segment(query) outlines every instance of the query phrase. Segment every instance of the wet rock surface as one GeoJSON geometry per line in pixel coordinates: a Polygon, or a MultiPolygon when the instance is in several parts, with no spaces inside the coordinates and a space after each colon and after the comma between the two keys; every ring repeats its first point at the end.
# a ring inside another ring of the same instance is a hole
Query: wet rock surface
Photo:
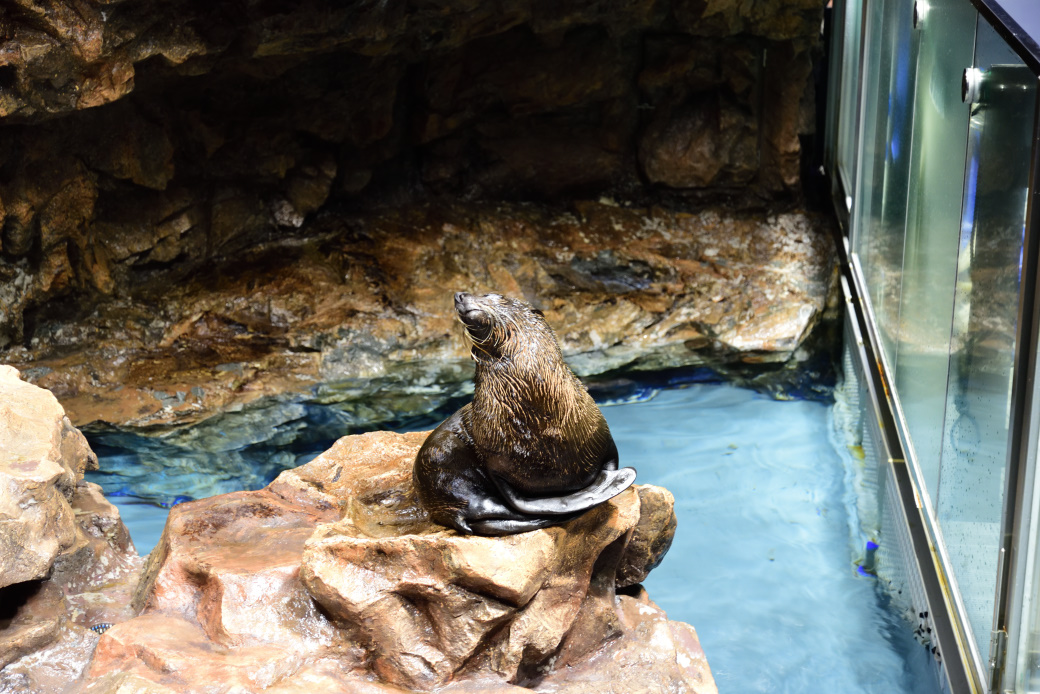
{"type": "Polygon", "coordinates": [[[97,486],[83,480],[84,469],[97,462],[81,433],[74,428],[51,393],[20,380],[15,369],[0,365],[0,548],[0,692],[61,692],[81,678],[99,636],[90,627],[124,621],[133,615],[130,603],[142,564],[116,509],[105,500],[97,486]]]}
{"type": "Polygon", "coordinates": [[[234,450],[259,443],[279,426],[287,436],[307,414],[308,403],[336,405],[329,440],[356,426],[390,423],[431,410],[468,392],[472,368],[451,308],[452,291],[497,292],[519,297],[540,308],[556,331],[567,359],[579,375],[588,376],[625,368],[647,370],[705,365],[724,371],[790,362],[833,298],[834,264],[827,222],[801,213],[739,214],[717,210],[690,214],[655,208],[625,208],[606,202],[578,203],[567,209],[515,204],[426,204],[354,217],[329,217],[319,220],[320,240],[297,243],[269,243],[146,296],[106,300],[93,307],[88,322],[40,322],[41,339],[35,349],[9,349],[6,354],[36,383],[55,392],[75,423],[106,422],[191,449],[203,440],[231,434],[216,450],[234,450]],[[206,426],[206,419],[226,411],[232,419],[206,426]],[[188,431],[171,430],[202,422],[188,431]]]}
{"type": "Polygon", "coordinates": [[[8,366],[0,366],[0,483],[4,492],[0,500],[0,586],[45,578],[57,557],[72,547],[77,538],[76,518],[71,506],[76,487],[88,467],[97,468],[97,460],[82,434],[74,428],[56,399],[50,392],[22,381],[17,370],[8,366]]]}
{"type": "MultiPolygon", "coordinates": [[[[76,425],[96,421],[135,428],[177,426],[284,395],[289,401],[321,384],[347,382],[320,398],[351,399],[352,378],[415,387],[384,410],[416,412],[415,390],[462,383],[459,346],[446,337],[445,308],[433,296],[459,289],[511,291],[556,312],[556,325],[587,373],[633,362],[632,349],[652,352],[646,367],[689,363],[678,343],[784,358],[805,322],[780,331],[753,326],[747,338],[732,339],[732,307],[673,310],[666,293],[696,283],[707,297],[745,307],[755,300],[709,251],[726,261],[727,234],[750,242],[748,209],[778,239],[789,238],[790,226],[770,210],[790,210],[799,199],[800,138],[812,128],[810,67],[823,9],[817,0],[678,2],[448,2],[437,5],[303,2],[287,8],[253,1],[232,8],[188,2],[49,2],[46,6],[15,0],[0,28],[0,358],[56,393],[76,425]],[[565,201],[603,196],[637,201],[643,214],[590,215],[565,201]],[[580,223],[558,222],[560,208],[495,210],[496,200],[555,203],[580,223]],[[655,201],[709,216],[700,223],[649,209],[655,201]],[[647,223],[667,227],[655,249],[641,243],[647,223]],[[471,210],[415,202],[432,199],[473,203],[471,210]]],[[[359,412],[357,417],[377,422],[387,414],[359,412]]]]}
{"type": "Polygon", "coordinates": [[[670,621],[638,590],[618,596],[618,565],[656,565],[667,548],[675,522],[668,493],[649,486],[632,489],[563,526],[502,538],[467,537],[429,523],[415,499],[410,480],[411,463],[426,434],[375,433],[344,438],[310,464],[284,473],[269,487],[175,506],[160,545],[151,554],[135,600],[140,616],[116,625],[101,637],[85,684],[87,692],[148,691],[213,691],[282,692],[329,688],[346,692],[390,692],[424,690],[506,692],[525,688],[548,692],[681,690],[707,693],[716,691],[709,669],[691,627],[670,621]],[[635,528],[656,548],[630,548],[635,528]]]}

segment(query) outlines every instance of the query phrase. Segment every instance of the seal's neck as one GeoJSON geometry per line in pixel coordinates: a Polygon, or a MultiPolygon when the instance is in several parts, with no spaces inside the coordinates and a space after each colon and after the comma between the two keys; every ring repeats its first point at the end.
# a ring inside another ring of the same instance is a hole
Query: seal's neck
{"type": "Polygon", "coordinates": [[[564,362],[558,348],[552,354],[538,353],[533,345],[501,358],[477,361],[475,394],[473,404],[474,409],[498,422],[514,422],[522,426],[533,421],[551,422],[561,426],[570,420],[580,403],[581,396],[588,397],[583,387],[564,362]]]}

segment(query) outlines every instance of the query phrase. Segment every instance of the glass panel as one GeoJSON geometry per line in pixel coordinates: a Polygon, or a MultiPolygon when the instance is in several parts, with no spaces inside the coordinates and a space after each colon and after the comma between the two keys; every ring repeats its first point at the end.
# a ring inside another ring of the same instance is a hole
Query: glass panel
{"type": "Polygon", "coordinates": [[[969,111],[961,96],[962,70],[972,64],[977,12],[964,0],[932,0],[919,22],[919,51],[915,98],[907,221],[899,315],[899,327],[895,379],[919,473],[932,501],[937,497],[954,299],[969,111]]]}
{"type": "Polygon", "coordinates": [[[964,186],[964,204],[958,258],[957,285],[937,512],[949,558],[975,640],[984,659],[987,655],[992,621],[1005,481],[1022,253],[1033,124],[1030,115],[1035,112],[1036,78],[986,22],[980,22],[976,43],[975,68],[980,77],[978,99],[972,104],[968,144],[969,156],[964,186]]]}
{"type": "Polygon", "coordinates": [[[910,136],[913,120],[913,102],[917,48],[911,22],[914,0],[885,0],[868,5],[867,32],[864,65],[865,77],[862,139],[853,214],[853,248],[863,272],[887,364],[891,367],[895,365],[895,336],[898,324],[899,298],[910,162],[910,136]]]}
{"type": "Polygon", "coordinates": [[[831,11],[827,45],[828,57],[826,127],[824,142],[824,156],[825,166],[832,183],[832,190],[837,177],[832,175],[836,168],[836,145],[840,104],[840,96],[842,57],[844,41],[844,1],[835,0],[831,11]]]}
{"type": "Polygon", "coordinates": [[[846,0],[844,12],[843,49],[839,125],[837,149],[837,160],[838,170],[847,194],[851,195],[853,188],[852,174],[854,170],[857,125],[858,99],[860,76],[860,56],[862,40],[862,0],[846,0]]]}

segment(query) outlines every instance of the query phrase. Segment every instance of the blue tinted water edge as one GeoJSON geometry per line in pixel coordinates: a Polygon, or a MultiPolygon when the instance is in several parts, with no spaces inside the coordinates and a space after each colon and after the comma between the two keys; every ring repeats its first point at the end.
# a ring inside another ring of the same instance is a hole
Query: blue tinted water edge
{"type": "MultiPolygon", "coordinates": [[[[616,389],[602,406],[620,450],[622,463],[639,469],[639,482],[662,485],[674,493],[679,524],[672,550],[644,583],[653,599],[674,619],[695,625],[722,693],[874,692],[926,694],[939,691],[928,650],[914,640],[910,626],[891,609],[873,577],[857,574],[856,556],[863,547],[855,516],[855,498],[848,467],[833,439],[832,408],[827,402],[776,399],[728,385],[696,384],[661,391],[657,386],[616,389]]],[[[158,538],[167,511],[124,496],[111,499],[121,507],[139,551],[147,552],[158,538]]],[[[244,484],[235,474],[249,459],[233,456],[229,469],[214,473],[218,485],[244,484]]],[[[314,454],[294,449],[281,459],[295,465],[314,454]]],[[[146,475],[164,475],[157,463],[146,475]]]]}
{"type": "Polygon", "coordinates": [[[925,694],[940,691],[929,651],[914,640],[910,626],[889,607],[873,577],[858,575],[850,539],[850,506],[845,465],[831,442],[831,407],[819,402],[779,401],[729,386],[694,386],[660,393],[649,402],[603,408],[625,464],[639,469],[639,482],[662,485],[674,493],[679,526],[671,552],[644,583],[652,598],[673,618],[695,625],[722,693],[876,692],[925,694]]]}

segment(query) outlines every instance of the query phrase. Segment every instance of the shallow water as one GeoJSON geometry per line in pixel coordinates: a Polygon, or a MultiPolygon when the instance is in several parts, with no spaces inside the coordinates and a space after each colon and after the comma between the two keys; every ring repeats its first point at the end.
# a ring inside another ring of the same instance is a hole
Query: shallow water
{"type": "Polygon", "coordinates": [[[883,606],[873,578],[858,575],[852,558],[843,463],[830,442],[830,407],[819,402],[771,400],[749,391],[726,386],[695,386],[663,392],[646,403],[603,407],[624,464],[638,468],[638,482],[662,485],[675,494],[678,529],[670,553],[644,584],[653,599],[674,619],[694,624],[722,694],[856,692],[924,694],[939,691],[926,649],[915,642],[905,622],[883,606]]]}
{"type": "MultiPolygon", "coordinates": [[[[674,619],[695,625],[722,694],[881,693],[927,694],[939,691],[926,649],[914,640],[906,623],[886,608],[872,578],[858,575],[852,559],[844,466],[830,440],[830,406],[818,402],[774,400],[743,389],[721,385],[698,385],[660,392],[646,401],[603,406],[624,464],[638,468],[640,482],[665,486],[675,495],[679,527],[670,553],[644,583],[652,598],[674,619]]],[[[167,510],[125,497],[115,497],[140,552],[149,552],[159,537],[167,510]]]]}

